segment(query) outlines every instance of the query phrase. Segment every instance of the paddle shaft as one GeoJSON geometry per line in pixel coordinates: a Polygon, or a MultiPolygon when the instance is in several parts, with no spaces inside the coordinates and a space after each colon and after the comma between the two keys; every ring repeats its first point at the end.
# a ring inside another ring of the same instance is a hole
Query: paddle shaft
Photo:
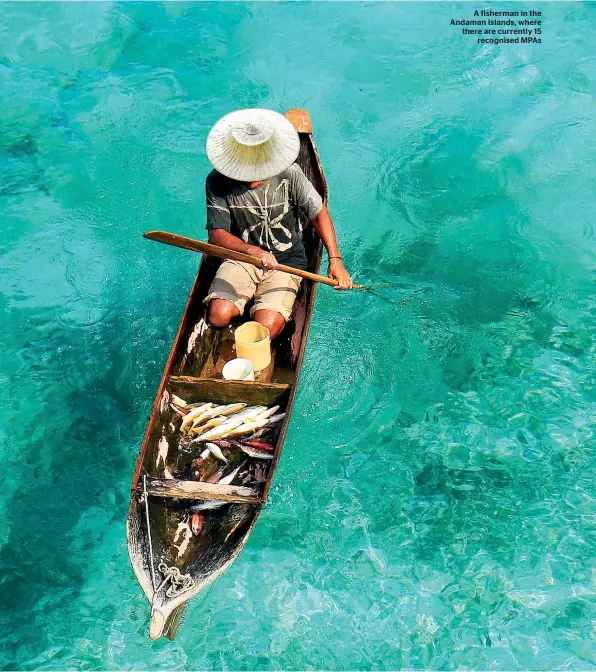
{"type": "MultiPolygon", "coordinates": [[[[158,231],[150,231],[143,234],[145,238],[173,246],[225,259],[229,259],[250,264],[259,268],[263,268],[263,262],[257,257],[232,250],[168,232],[158,231]]],[[[333,279],[317,274],[280,264],[274,269],[288,273],[307,279],[332,286],[336,286],[339,283],[333,279]]]]}

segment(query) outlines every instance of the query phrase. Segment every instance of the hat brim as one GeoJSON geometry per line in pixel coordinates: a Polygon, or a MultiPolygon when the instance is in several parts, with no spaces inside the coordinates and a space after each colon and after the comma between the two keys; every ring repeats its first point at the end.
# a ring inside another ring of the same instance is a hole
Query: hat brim
{"type": "Polygon", "coordinates": [[[282,115],[274,111],[261,109],[246,109],[233,112],[221,118],[210,131],[206,144],[207,156],[217,171],[234,180],[249,182],[264,180],[283,172],[296,161],[300,148],[299,136],[292,124],[282,115]],[[273,129],[270,138],[261,144],[249,146],[242,144],[233,137],[232,130],[236,125],[249,123],[256,117],[266,120],[273,129]]]}

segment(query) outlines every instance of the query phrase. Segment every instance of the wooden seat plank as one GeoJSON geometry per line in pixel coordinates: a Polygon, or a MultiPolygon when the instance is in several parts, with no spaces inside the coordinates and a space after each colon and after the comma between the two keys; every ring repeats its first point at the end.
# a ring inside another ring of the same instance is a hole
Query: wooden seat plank
{"type": "MultiPolygon", "coordinates": [[[[193,481],[147,477],[146,482],[147,494],[154,496],[172,498],[227,501],[241,503],[262,503],[258,489],[244,486],[215,484],[193,481]]],[[[141,481],[139,489],[143,489],[141,481]]]]}
{"type": "Polygon", "coordinates": [[[291,385],[278,383],[263,383],[255,381],[231,381],[213,378],[200,378],[185,376],[170,376],[168,386],[171,392],[189,402],[200,401],[215,401],[223,403],[245,402],[251,404],[284,405],[290,397],[291,385]]]}

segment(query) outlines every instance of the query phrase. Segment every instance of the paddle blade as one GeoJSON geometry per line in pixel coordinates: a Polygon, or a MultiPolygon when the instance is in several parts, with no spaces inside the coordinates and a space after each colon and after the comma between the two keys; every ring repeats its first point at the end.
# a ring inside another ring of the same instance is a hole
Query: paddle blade
{"type": "Polygon", "coordinates": [[[162,231],[148,231],[143,234],[144,238],[172,246],[215,256],[222,256],[217,254],[217,246],[210,246],[209,244],[182,236],[162,231]]]}

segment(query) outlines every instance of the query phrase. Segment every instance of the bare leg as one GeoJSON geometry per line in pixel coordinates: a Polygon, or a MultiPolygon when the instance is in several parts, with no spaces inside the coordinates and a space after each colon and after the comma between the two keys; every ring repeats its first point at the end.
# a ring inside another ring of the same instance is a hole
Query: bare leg
{"type": "Polygon", "coordinates": [[[282,315],[275,311],[262,309],[254,312],[253,319],[269,329],[271,338],[278,336],[285,326],[285,321],[282,315]]]}
{"type": "Polygon", "coordinates": [[[225,299],[220,299],[216,298],[211,300],[209,303],[209,321],[212,326],[220,328],[228,325],[232,319],[240,314],[240,312],[233,303],[225,299]]]}

